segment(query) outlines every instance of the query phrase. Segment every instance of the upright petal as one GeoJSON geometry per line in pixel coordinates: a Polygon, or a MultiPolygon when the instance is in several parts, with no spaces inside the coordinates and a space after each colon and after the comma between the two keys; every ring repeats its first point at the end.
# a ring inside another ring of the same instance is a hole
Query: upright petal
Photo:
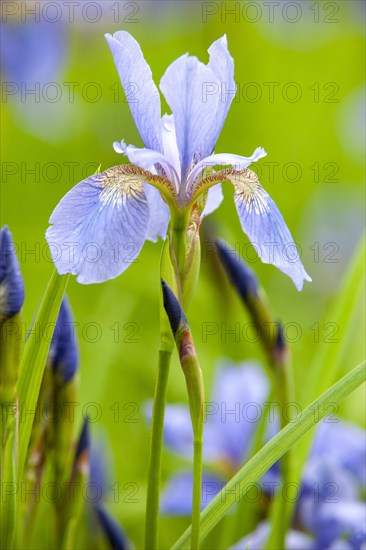
{"type": "Polygon", "coordinates": [[[127,31],[117,31],[114,35],[106,34],[105,36],[112,53],[117,70],[128,101],[137,128],[146,147],[152,149],[162,152],[161,118],[161,108],[159,91],[152,79],[152,74],[149,66],[145,60],[138,42],[127,31]]]}
{"type": "Polygon", "coordinates": [[[181,179],[185,183],[192,161],[197,162],[206,156],[211,142],[209,137],[211,129],[215,124],[220,98],[218,93],[208,94],[209,85],[219,90],[219,81],[211,69],[194,57],[190,57],[186,54],[173,62],[167,69],[160,82],[160,87],[174,115],[176,135],[180,158],[181,170],[181,179]]]}
{"type": "Polygon", "coordinates": [[[143,186],[143,182],[154,176],[132,165],[124,165],[111,168],[102,173],[94,175],[81,182],[68,192],[51,215],[50,222],[52,226],[48,228],[46,235],[57,270],[61,274],[70,273],[76,275],[79,282],[86,284],[101,282],[114,278],[123,272],[137,257],[144,243],[149,223],[149,208],[143,186]]]}
{"type": "Polygon", "coordinates": [[[162,132],[163,146],[164,154],[169,161],[174,167],[180,182],[181,173],[181,169],[178,149],[176,135],[174,119],[173,115],[164,114],[162,118],[162,132]]]}
{"type": "Polygon", "coordinates": [[[216,76],[219,82],[219,90],[216,92],[220,95],[220,99],[214,125],[211,128],[207,143],[207,149],[205,156],[210,155],[214,148],[223,126],[229,110],[232,101],[236,93],[236,84],[234,78],[234,62],[228,50],[227,39],[226,34],[213,43],[210,47],[208,51],[210,55],[208,66],[216,76]]]}

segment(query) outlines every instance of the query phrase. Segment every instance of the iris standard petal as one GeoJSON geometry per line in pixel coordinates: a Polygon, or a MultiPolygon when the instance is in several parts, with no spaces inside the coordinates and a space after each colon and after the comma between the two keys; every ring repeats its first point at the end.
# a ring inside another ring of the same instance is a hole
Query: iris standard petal
{"type": "Polygon", "coordinates": [[[221,204],[224,198],[221,184],[215,185],[208,190],[208,194],[206,203],[201,215],[201,219],[205,217],[215,211],[221,204]]]}
{"type": "Polygon", "coordinates": [[[208,94],[207,90],[209,86],[219,87],[220,83],[211,69],[196,59],[185,54],[173,62],[167,69],[160,82],[160,87],[173,113],[181,167],[181,178],[183,185],[186,180],[192,161],[197,162],[206,156],[209,145],[209,138],[210,130],[215,123],[220,101],[219,94],[208,94]]]}
{"type": "Polygon", "coordinates": [[[152,79],[151,69],[145,60],[138,42],[127,31],[118,31],[112,35],[107,33],[105,36],[112,53],[117,70],[128,101],[137,128],[146,147],[152,149],[162,152],[161,118],[161,108],[159,91],[152,79]]]}
{"type": "Polygon", "coordinates": [[[211,128],[208,138],[205,156],[210,155],[214,148],[223,126],[229,110],[232,101],[236,93],[236,84],[234,78],[234,62],[228,50],[227,39],[226,34],[213,43],[208,50],[210,57],[208,66],[216,76],[220,84],[217,90],[212,90],[213,93],[219,94],[220,98],[216,115],[215,121],[211,128]]]}
{"type": "Polygon", "coordinates": [[[55,209],[50,218],[51,225],[45,234],[57,269],[60,274],[70,273],[76,275],[79,282],[86,284],[101,282],[114,278],[128,268],[131,263],[135,261],[144,243],[149,223],[149,207],[142,183],[149,177],[148,173],[132,165],[109,168],[106,172],[94,175],[81,182],[68,192],[55,209]]]}
{"type": "Polygon", "coordinates": [[[144,186],[145,194],[147,198],[149,209],[149,222],[146,236],[146,240],[157,242],[158,238],[165,239],[170,218],[170,210],[166,203],[162,198],[158,190],[152,186],[148,184],[144,186]]]}
{"type": "Polygon", "coordinates": [[[173,115],[164,114],[162,118],[162,134],[164,155],[174,167],[180,181],[181,174],[181,170],[178,147],[177,144],[174,117],[173,115]]]}

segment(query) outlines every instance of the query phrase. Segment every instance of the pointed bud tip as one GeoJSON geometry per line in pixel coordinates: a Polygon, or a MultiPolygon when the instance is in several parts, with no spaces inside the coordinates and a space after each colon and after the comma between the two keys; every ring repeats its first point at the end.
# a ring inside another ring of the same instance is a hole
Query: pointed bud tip
{"type": "Polygon", "coordinates": [[[0,318],[3,320],[11,317],[20,311],[24,302],[24,285],[11,234],[7,226],[5,226],[1,229],[0,238],[0,318]]]}
{"type": "Polygon", "coordinates": [[[125,550],[128,548],[128,544],[124,534],[121,528],[116,520],[107,512],[105,508],[98,503],[95,507],[96,513],[103,531],[110,544],[111,548],[118,550],[125,550]]]}
{"type": "Polygon", "coordinates": [[[88,452],[90,448],[90,442],[91,444],[90,436],[89,421],[88,417],[85,417],[83,425],[81,430],[75,455],[75,460],[77,461],[85,451],[88,452]]]}
{"type": "Polygon", "coordinates": [[[187,320],[184,313],[182,308],[178,300],[166,282],[162,279],[161,281],[163,294],[163,299],[164,307],[168,316],[173,334],[175,335],[181,323],[187,326],[188,325],[187,320]]]}
{"type": "Polygon", "coordinates": [[[247,265],[241,257],[223,241],[217,240],[215,242],[219,257],[226,271],[231,282],[241,297],[245,300],[250,296],[257,295],[258,291],[258,282],[254,273],[247,265]]]}
{"type": "Polygon", "coordinates": [[[67,297],[64,296],[60,309],[57,320],[51,343],[48,360],[52,367],[54,372],[59,374],[63,382],[69,382],[75,375],[78,365],[78,350],[72,314],[67,297]]]}

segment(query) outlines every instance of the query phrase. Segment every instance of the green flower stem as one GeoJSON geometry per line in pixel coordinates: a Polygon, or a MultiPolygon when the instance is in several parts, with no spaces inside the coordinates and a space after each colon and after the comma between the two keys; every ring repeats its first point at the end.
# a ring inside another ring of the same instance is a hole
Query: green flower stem
{"type": "Polygon", "coordinates": [[[194,456],[193,479],[192,513],[192,527],[191,550],[197,550],[199,547],[199,541],[200,519],[202,495],[202,458],[203,444],[202,429],[201,432],[201,436],[197,436],[194,441],[194,456]]]}
{"type": "Polygon", "coordinates": [[[155,390],[153,410],[149,468],[148,471],[148,480],[146,510],[145,545],[146,550],[154,550],[158,548],[158,527],[159,505],[161,463],[162,453],[165,406],[168,378],[172,351],[164,350],[159,350],[159,356],[158,375],[155,390]]]}
{"type": "MultiPolygon", "coordinates": [[[[279,548],[285,548],[286,533],[290,524],[292,512],[292,508],[289,501],[284,497],[280,486],[278,490],[272,509],[271,518],[271,531],[266,546],[268,550],[276,550],[279,548]]],[[[274,365],[276,381],[276,393],[278,397],[280,406],[280,425],[281,429],[285,428],[288,423],[287,416],[284,415],[288,403],[294,402],[294,391],[291,364],[286,356],[284,361],[278,360],[274,365]]],[[[292,448],[281,458],[280,465],[282,480],[282,486],[287,487],[291,480],[293,472],[293,457],[292,448]]]]}
{"type": "MultiPolygon", "coordinates": [[[[366,381],[365,360],[326,391],[320,395],[302,411],[301,417],[294,422],[290,423],[275,436],[239,470],[220,492],[213,499],[202,512],[201,516],[200,535],[202,541],[225,516],[236,502],[239,494],[243,499],[251,483],[254,483],[261,478],[263,474],[325,416],[329,413],[328,403],[338,405],[366,381]],[[320,414],[314,414],[315,407],[320,414]]],[[[172,550],[187,549],[191,538],[191,527],[188,527],[178,540],[171,546],[172,550]]]]}
{"type": "Polygon", "coordinates": [[[202,493],[202,461],[203,439],[203,418],[204,388],[201,368],[200,368],[189,329],[183,329],[182,338],[176,336],[176,341],[180,349],[180,355],[181,365],[185,376],[189,400],[190,413],[194,437],[194,454],[193,477],[192,514],[192,527],[191,550],[197,550],[199,546],[200,520],[202,493]]]}

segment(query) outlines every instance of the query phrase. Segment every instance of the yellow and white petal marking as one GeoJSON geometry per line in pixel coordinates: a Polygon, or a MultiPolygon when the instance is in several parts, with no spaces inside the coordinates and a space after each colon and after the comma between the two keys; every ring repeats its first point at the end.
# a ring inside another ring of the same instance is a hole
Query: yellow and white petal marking
{"type": "Polygon", "coordinates": [[[194,202],[199,195],[216,183],[228,181],[233,184],[235,191],[234,199],[242,228],[256,249],[259,256],[263,262],[272,264],[291,277],[297,288],[301,290],[304,280],[312,281],[303,266],[297,251],[296,246],[282,216],[275,203],[261,185],[256,174],[250,168],[238,171],[231,169],[225,169],[199,181],[190,202],[194,202]]]}
{"type": "Polygon", "coordinates": [[[144,183],[150,183],[158,188],[165,198],[175,204],[170,182],[166,178],[152,174],[134,165],[122,165],[114,167],[85,179],[69,191],[56,207],[50,219],[51,225],[46,232],[46,236],[56,268],[60,274],[70,273],[78,276],[77,280],[85,284],[102,282],[117,276],[134,263],[145,241],[150,221],[150,213],[148,201],[144,189],[144,183]]]}
{"type": "Polygon", "coordinates": [[[176,202],[177,196],[173,182],[162,176],[156,175],[133,164],[126,164],[113,167],[105,171],[102,179],[104,188],[103,195],[103,200],[110,200],[111,195],[115,199],[120,195],[122,203],[127,194],[130,196],[142,196],[141,193],[145,197],[143,189],[143,183],[149,183],[159,190],[168,203],[176,202]]]}

